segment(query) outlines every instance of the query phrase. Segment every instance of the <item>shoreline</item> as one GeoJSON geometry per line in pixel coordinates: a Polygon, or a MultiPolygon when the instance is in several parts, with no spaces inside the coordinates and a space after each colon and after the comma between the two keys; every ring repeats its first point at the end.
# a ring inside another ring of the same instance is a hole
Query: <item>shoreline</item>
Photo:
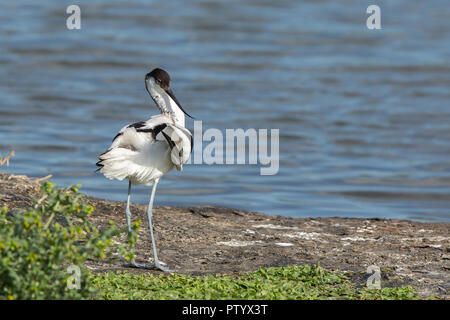
{"type": "MultiPolygon", "coordinates": [[[[277,216],[213,206],[193,207],[179,207],[159,206],[154,209],[154,229],[159,258],[168,264],[175,272],[193,275],[235,273],[254,271],[260,267],[265,267],[307,264],[318,264],[330,270],[347,272],[354,283],[363,286],[370,275],[366,273],[367,266],[376,265],[381,269],[381,287],[389,286],[410,285],[416,287],[421,297],[435,295],[450,299],[450,223],[417,222],[406,220],[369,218],[297,218],[277,216]]],[[[26,176],[11,175],[0,171],[0,207],[8,205],[11,211],[30,206],[39,190],[39,183],[26,176]]],[[[125,212],[125,202],[114,201],[86,196],[85,200],[96,208],[91,217],[93,223],[99,227],[106,226],[110,219],[121,227],[126,225],[125,212]]],[[[139,240],[136,246],[136,261],[147,262],[152,256],[146,213],[147,205],[131,204],[132,221],[142,220],[139,240]]],[[[122,261],[90,261],[86,266],[96,272],[123,270],[122,261]]],[[[133,269],[125,269],[131,272],[142,272],[161,273],[157,271],[145,271],[133,269]]]]}

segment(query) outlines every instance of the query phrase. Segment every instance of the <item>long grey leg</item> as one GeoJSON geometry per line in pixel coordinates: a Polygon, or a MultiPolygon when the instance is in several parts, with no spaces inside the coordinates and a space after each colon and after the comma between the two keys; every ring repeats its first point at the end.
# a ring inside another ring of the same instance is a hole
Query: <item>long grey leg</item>
{"type": "MultiPolygon", "coordinates": [[[[129,179],[128,194],[126,208],[126,216],[128,228],[128,231],[131,232],[131,216],[130,205],[131,187],[131,182],[129,179]]],[[[126,264],[123,266],[128,267],[139,267],[138,263],[137,265],[134,258],[132,258],[129,264],[126,264]]]]}
{"type": "Polygon", "coordinates": [[[153,185],[152,191],[151,193],[150,200],[147,212],[150,232],[154,256],[155,266],[159,269],[166,272],[172,272],[171,270],[161,265],[161,263],[158,258],[157,255],[156,246],[153,233],[152,222],[152,211],[154,199],[155,194],[157,185],[160,179],[156,179],[153,185]]]}
{"type": "Polygon", "coordinates": [[[128,195],[126,209],[126,215],[128,227],[128,231],[131,232],[131,219],[130,204],[131,186],[131,181],[129,181],[128,191],[128,195]]]}
{"type": "MultiPolygon", "coordinates": [[[[129,181],[128,192],[127,202],[126,209],[126,220],[127,218],[128,231],[131,232],[131,216],[130,205],[131,185],[131,181],[129,181]]],[[[137,264],[134,258],[132,258],[129,264],[125,264],[124,267],[144,268],[147,269],[153,269],[153,267],[142,264],[137,264]]]]}

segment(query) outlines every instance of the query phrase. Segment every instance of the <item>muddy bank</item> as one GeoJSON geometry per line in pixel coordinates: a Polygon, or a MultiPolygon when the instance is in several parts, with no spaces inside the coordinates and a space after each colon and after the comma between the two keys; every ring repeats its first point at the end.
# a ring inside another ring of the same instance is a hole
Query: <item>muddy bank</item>
{"type": "MultiPolygon", "coordinates": [[[[365,272],[367,267],[374,264],[381,268],[382,286],[411,285],[417,287],[422,296],[437,295],[450,298],[450,223],[423,223],[400,220],[373,219],[323,218],[291,218],[210,206],[193,208],[169,207],[156,207],[154,211],[154,226],[159,258],[176,272],[193,274],[220,273],[253,271],[259,267],[280,266],[291,264],[319,264],[331,270],[351,271],[351,278],[360,285],[364,285],[368,276],[365,272]]],[[[39,190],[39,183],[25,176],[15,176],[0,172],[0,206],[7,205],[13,210],[31,205],[33,196],[39,190]]],[[[120,226],[125,225],[125,203],[87,197],[88,201],[97,209],[91,220],[98,226],[106,225],[110,219],[120,226]]],[[[134,219],[141,219],[143,223],[137,248],[137,262],[145,262],[152,258],[146,215],[146,206],[135,204],[131,207],[134,219]]],[[[87,266],[98,271],[123,269],[121,261],[112,262],[90,261],[87,266]]],[[[140,271],[130,269],[135,272],[150,272],[159,273],[159,271],[140,271]]]]}

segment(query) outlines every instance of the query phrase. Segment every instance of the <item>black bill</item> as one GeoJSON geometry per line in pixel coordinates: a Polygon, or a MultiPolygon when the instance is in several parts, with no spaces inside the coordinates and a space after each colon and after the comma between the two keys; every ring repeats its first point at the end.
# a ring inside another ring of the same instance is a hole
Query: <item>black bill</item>
{"type": "Polygon", "coordinates": [[[171,89],[169,88],[164,91],[173,99],[173,100],[184,113],[188,116],[193,119],[196,119],[190,115],[184,110],[179,102],[174,95],[171,89]]]}

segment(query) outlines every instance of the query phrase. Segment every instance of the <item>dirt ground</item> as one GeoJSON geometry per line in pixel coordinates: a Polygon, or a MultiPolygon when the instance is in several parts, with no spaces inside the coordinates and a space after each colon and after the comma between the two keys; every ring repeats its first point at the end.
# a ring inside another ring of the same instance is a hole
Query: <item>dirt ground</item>
{"type": "MultiPolygon", "coordinates": [[[[331,270],[350,271],[351,278],[357,285],[364,285],[369,275],[365,272],[368,266],[375,265],[381,268],[381,286],[410,285],[417,287],[422,297],[436,295],[450,299],[450,223],[424,223],[402,220],[380,219],[320,218],[292,218],[211,206],[207,207],[156,207],[153,216],[155,236],[159,258],[177,273],[187,273],[193,275],[252,271],[262,267],[317,263],[331,270]]],[[[32,197],[39,188],[39,184],[26,176],[15,176],[0,172],[0,207],[7,204],[11,210],[28,206],[32,203],[32,197]]],[[[105,226],[110,219],[120,226],[125,226],[125,203],[87,197],[96,210],[91,221],[98,226],[105,226]]],[[[139,219],[143,221],[137,248],[137,262],[148,263],[152,256],[145,205],[133,204],[131,208],[133,221],[139,219]]],[[[122,261],[109,262],[99,261],[88,261],[87,266],[95,271],[124,270],[122,261]]],[[[131,271],[161,273],[156,270],[143,271],[127,268],[131,271]]]]}

